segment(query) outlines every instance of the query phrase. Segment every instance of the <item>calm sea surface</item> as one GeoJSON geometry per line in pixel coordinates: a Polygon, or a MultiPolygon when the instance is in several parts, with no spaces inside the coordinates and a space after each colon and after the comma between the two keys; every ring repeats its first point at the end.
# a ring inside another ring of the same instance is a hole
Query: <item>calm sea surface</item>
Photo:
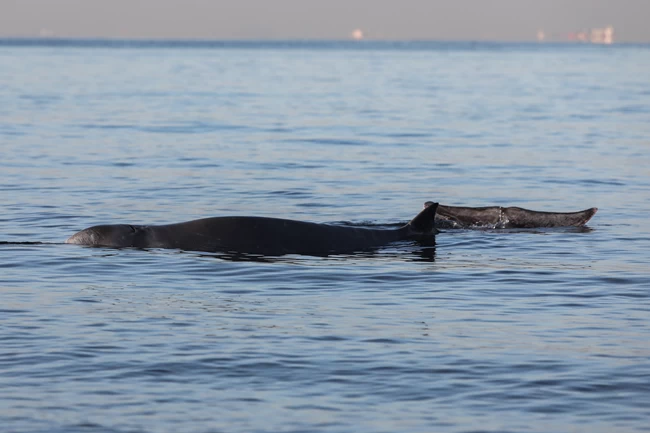
{"type": "Polygon", "coordinates": [[[648,432],[650,421],[650,46],[532,45],[440,43],[215,43],[0,40],[0,422],[3,432],[590,432],[648,432]],[[435,249],[404,242],[369,253],[322,258],[291,256],[254,261],[172,250],[114,250],[61,244],[81,228],[103,223],[157,224],[224,215],[261,215],[321,222],[391,224],[409,221],[427,200],[462,206],[513,205],[548,211],[573,211],[595,206],[600,209],[586,230],[445,230],[437,236],[435,249]]]}

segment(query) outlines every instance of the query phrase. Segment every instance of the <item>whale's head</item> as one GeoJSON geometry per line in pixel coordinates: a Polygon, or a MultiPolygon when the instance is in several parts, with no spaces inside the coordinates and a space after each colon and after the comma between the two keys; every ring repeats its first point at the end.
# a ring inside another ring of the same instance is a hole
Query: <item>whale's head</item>
{"type": "Polygon", "coordinates": [[[138,226],[119,224],[117,225],[101,225],[88,228],[78,232],[66,240],[66,243],[73,244],[93,246],[99,246],[119,248],[137,246],[139,237],[141,237],[143,226],[138,226]]]}

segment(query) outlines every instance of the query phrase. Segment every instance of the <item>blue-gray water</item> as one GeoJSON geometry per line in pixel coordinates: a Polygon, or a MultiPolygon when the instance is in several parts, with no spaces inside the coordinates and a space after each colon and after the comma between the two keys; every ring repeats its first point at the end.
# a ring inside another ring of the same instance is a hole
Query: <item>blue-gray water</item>
{"type": "Polygon", "coordinates": [[[646,46],[529,45],[488,44],[169,43],[6,41],[0,41],[0,414],[2,432],[493,432],[647,431],[650,416],[650,49],[646,46]],[[171,250],[113,250],[61,244],[73,232],[99,223],[167,223],[219,215],[261,215],[313,221],[383,224],[409,221],[427,200],[461,206],[514,205],[541,210],[570,211],[599,206],[588,230],[446,230],[438,235],[435,250],[408,243],[390,245],[369,254],[322,258],[290,256],[259,263],[171,250]]]}

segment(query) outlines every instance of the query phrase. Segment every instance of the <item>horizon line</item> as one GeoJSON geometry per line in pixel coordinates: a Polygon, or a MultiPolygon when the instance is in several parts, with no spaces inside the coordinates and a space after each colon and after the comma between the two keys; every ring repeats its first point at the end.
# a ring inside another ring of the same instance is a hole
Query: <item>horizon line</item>
{"type": "MultiPolygon", "coordinates": [[[[400,38],[396,39],[370,38],[357,39],[349,38],[300,38],[296,37],[280,38],[267,37],[263,38],[212,38],[190,37],[144,37],[140,36],[126,37],[104,36],[65,36],[43,35],[0,35],[0,41],[81,41],[114,42],[192,42],[201,43],[258,42],[303,42],[307,43],[320,42],[347,42],[353,44],[376,43],[407,43],[430,42],[461,43],[529,43],[537,45],[559,44],[574,45],[604,45],[602,44],[581,41],[560,39],[540,41],[533,38],[529,39],[456,39],[434,38],[400,38]]],[[[627,45],[634,44],[639,45],[650,44],[650,41],[615,41],[612,45],[627,45]]]]}

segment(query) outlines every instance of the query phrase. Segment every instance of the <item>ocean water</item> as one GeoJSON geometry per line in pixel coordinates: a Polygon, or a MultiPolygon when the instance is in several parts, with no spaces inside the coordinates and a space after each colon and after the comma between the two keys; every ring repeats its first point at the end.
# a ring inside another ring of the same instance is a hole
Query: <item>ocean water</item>
{"type": "Polygon", "coordinates": [[[647,432],[650,418],[650,109],[650,46],[638,45],[609,46],[463,43],[178,42],[0,40],[0,423],[4,432],[488,432],[647,432]],[[321,222],[392,224],[409,221],[428,200],[459,206],[513,205],[550,212],[600,208],[586,229],[506,230],[442,230],[434,247],[401,242],[367,253],[325,257],[287,256],[254,260],[173,250],[117,250],[62,244],[75,231],[101,223],[159,224],[220,215],[260,215],[321,222]]]}

